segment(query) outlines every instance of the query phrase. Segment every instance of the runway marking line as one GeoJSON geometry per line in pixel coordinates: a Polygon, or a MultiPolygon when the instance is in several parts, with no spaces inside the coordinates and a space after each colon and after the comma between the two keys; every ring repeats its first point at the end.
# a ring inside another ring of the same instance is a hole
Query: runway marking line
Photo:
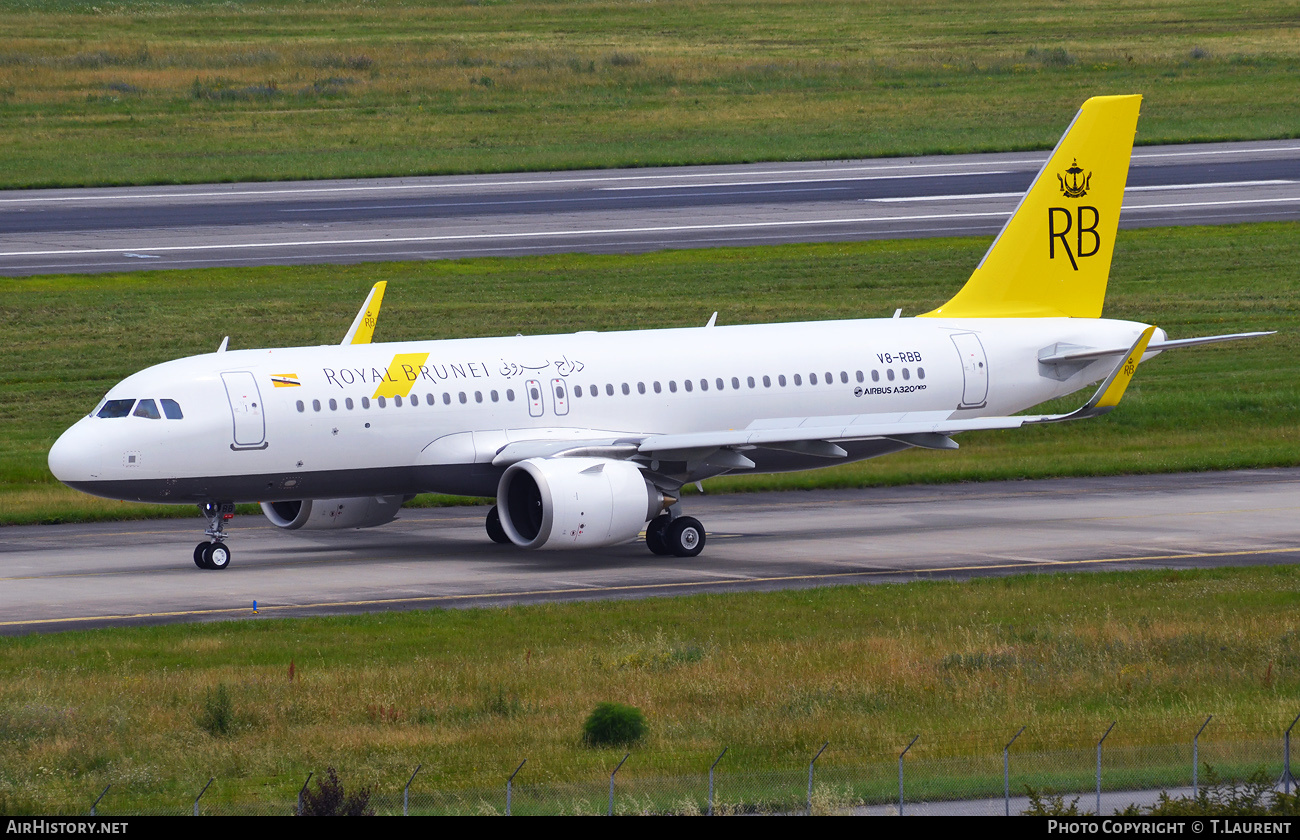
{"type": "MultiPolygon", "coordinates": [[[[508,592],[465,594],[291,604],[259,604],[258,613],[349,607],[465,601],[577,594],[630,592],[660,589],[677,589],[691,587],[707,587],[738,583],[761,583],[830,580],[851,577],[875,577],[891,575],[912,575],[967,571],[981,571],[1023,568],[1041,568],[1039,561],[1000,564],[939,567],[916,570],[896,569],[764,577],[739,577],[729,580],[686,581],[608,586],[575,587],[564,589],[545,589],[508,592]]],[[[94,621],[119,621],[136,619],[251,614],[251,606],[141,613],[0,621],[0,627],[67,624],[94,621]]],[[[1300,546],[1246,551],[1207,552],[1127,557],[1096,558],[1088,560],[1053,561],[1060,566],[1207,558],[1231,556],[1253,556],[1300,552],[1300,546]]]]}

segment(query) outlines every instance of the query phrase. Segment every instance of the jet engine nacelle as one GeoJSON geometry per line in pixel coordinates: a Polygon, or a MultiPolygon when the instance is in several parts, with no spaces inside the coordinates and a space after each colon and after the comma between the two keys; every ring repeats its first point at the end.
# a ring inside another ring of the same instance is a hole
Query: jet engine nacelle
{"type": "Polygon", "coordinates": [[[503,474],[498,484],[497,506],[502,526],[510,540],[521,547],[554,549],[605,546],[635,539],[647,521],[658,514],[664,503],[664,496],[644,478],[637,466],[630,462],[602,458],[563,457],[554,459],[533,458],[511,465],[503,474]]]}
{"type": "Polygon", "coordinates": [[[406,497],[397,495],[334,499],[315,499],[261,503],[262,512],[278,528],[289,530],[321,530],[372,527],[388,523],[396,517],[406,497]]]}

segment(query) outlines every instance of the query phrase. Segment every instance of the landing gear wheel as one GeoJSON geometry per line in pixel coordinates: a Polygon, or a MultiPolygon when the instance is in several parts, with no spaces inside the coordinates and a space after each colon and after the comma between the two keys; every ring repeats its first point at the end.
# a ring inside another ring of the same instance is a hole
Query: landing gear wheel
{"type": "Polygon", "coordinates": [[[222,543],[214,543],[206,544],[203,551],[203,558],[206,568],[214,570],[224,570],[229,566],[231,558],[231,553],[229,548],[222,543]]]}
{"type": "Polygon", "coordinates": [[[208,567],[205,562],[204,557],[204,552],[211,543],[204,542],[199,544],[194,548],[193,558],[195,565],[201,569],[207,569],[208,567]]]}
{"type": "Polygon", "coordinates": [[[667,513],[650,520],[646,527],[646,545],[653,554],[663,556],[674,553],[665,542],[665,532],[672,521],[667,513]]]}
{"type": "Polygon", "coordinates": [[[511,542],[501,523],[500,516],[497,506],[493,506],[487,515],[486,520],[486,530],[489,537],[494,543],[503,544],[507,544],[511,542]]]}
{"type": "Polygon", "coordinates": [[[701,522],[691,517],[680,517],[671,521],[664,532],[663,539],[666,546],[671,553],[680,557],[694,557],[700,554],[705,543],[705,532],[701,522]]]}

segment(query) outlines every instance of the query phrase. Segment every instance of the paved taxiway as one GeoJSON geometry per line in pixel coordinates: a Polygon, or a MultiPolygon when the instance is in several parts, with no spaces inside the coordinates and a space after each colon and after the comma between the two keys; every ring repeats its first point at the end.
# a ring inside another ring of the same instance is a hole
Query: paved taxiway
{"type": "MultiPolygon", "coordinates": [[[[990,235],[998,231],[1049,154],[1041,152],[863,160],[334,181],[0,192],[0,276],[231,265],[330,263],[566,252],[621,253],[677,248],[954,235],[990,235]]],[[[1140,147],[1134,151],[1122,227],[1300,219],[1300,141],[1140,147]]]]}
{"type": "Polygon", "coordinates": [[[684,507],[704,522],[709,534],[705,552],[694,560],[654,557],[639,542],[590,552],[526,552],[488,542],[483,530],[484,507],[404,511],[399,521],[371,530],[290,534],[276,530],[260,517],[236,517],[232,529],[233,564],[224,572],[200,571],[189,556],[202,531],[202,519],[0,528],[0,633],[10,634],[112,625],[257,618],[251,610],[256,599],[261,617],[650,596],[1043,572],[1295,563],[1300,561],[1300,472],[1299,468],[1251,471],[690,497],[684,507]]]}

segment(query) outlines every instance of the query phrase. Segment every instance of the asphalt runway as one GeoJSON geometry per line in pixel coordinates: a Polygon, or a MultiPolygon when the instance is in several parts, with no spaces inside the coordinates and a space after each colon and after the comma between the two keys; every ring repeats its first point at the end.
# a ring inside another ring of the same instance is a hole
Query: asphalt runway
{"type": "MultiPolygon", "coordinates": [[[[7,191],[0,193],[0,275],[280,264],[336,263],[570,252],[632,253],[663,249],[959,235],[991,235],[998,231],[1049,154],[1040,152],[909,158],[488,175],[160,187],[7,191]]],[[[1300,140],[1140,147],[1134,152],[1121,226],[1130,227],[1300,219],[1300,140]]]]}
{"type": "Polygon", "coordinates": [[[489,542],[482,527],[486,508],[406,510],[397,522],[375,529],[289,533],[276,530],[263,517],[236,517],[231,527],[232,565],[223,572],[199,571],[190,559],[203,527],[202,519],[0,528],[0,633],[15,634],[106,626],[333,614],[405,609],[454,608],[938,579],[956,580],[1021,573],[1276,564],[1300,562],[1300,474],[1300,468],[1249,471],[689,497],[684,511],[702,520],[709,534],[703,555],[692,559],[655,557],[640,542],[587,552],[527,552],[489,542]]]}

